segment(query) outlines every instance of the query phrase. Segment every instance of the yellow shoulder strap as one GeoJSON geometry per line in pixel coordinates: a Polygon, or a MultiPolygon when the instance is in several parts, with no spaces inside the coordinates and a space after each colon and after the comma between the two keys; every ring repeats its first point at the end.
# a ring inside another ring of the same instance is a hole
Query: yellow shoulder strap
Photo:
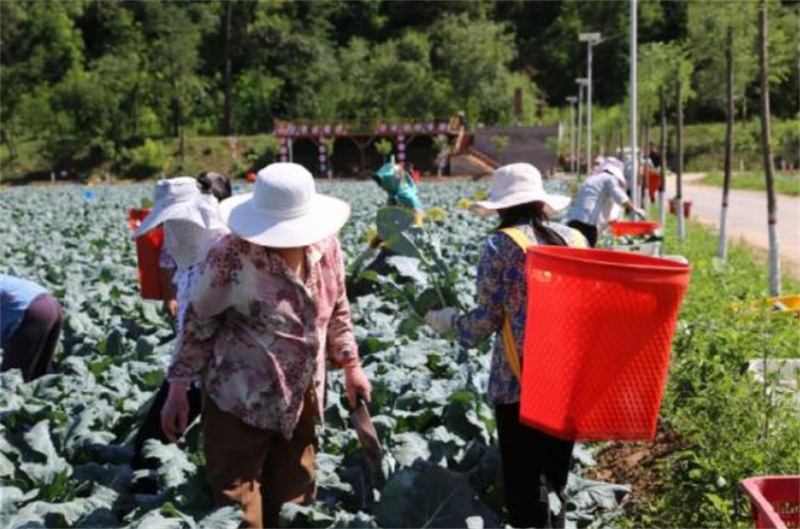
{"type": "Polygon", "coordinates": [[[522,230],[518,228],[511,227],[509,228],[505,228],[498,230],[506,235],[525,252],[530,245],[531,247],[531,243],[526,234],[522,230]]]}
{"type": "MultiPolygon", "coordinates": [[[[519,379],[521,372],[521,368],[520,357],[516,345],[512,329],[510,317],[505,313],[503,320],[502,336],[506,360],[513,374],[519,379]]],[[[532,244],[524,232],[518,228],[506,228],[498,230],[506,235],[525,252],[532,244]]],[[[577,230],[570,228],[572,232],[572,246],[579,248],[588,248],[588,244],[584,236],[577,230]]]]}
{"type": "MultiPolygon", "coordinates": [[[[512,329],[510,317],[504,313],[503,321],[502,336],[506,360],[512,372],[518,380],[520,379],[521,369],[520,357],[516,345],[512,329]]],[[[530,245],[531,247],[531,242],[523,231],[517,228],[506,228],[498,230],[506,235],[525,252],[530,245]]]]}

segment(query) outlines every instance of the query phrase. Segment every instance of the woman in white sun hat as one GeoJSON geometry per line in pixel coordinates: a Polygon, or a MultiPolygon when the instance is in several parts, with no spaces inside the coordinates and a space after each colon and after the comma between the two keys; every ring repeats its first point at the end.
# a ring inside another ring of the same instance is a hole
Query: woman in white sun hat
{"type": "MultiPolygon", "coordinates": [[[[203,194],[197,180],[187,176],[157,181],[153,195],[154,207],[133,235],[135,239],[161,226],[164,228],[164,244],[161,255],[161,274],[166,293],[165,304],[169,315],[175,318],[176,332],[180,333],[190,293],[193,288],[200,262],[204,260],[208,251],[213,244],[228,232],[222,220],[217,199],[209,194],[203,194]]],[[[133,468],[141,468],[147,465],[143,456],[144,443],[149,439],[157,439],[167,443],[167,438],[161,426],[160,416],[162,407],[168,395],[169,386],[165,381],[156,394],[149,411],[138,431],[134,443],[133,468]]],[[[201,397],[199,388],[195,382],[189,392],[190,409],[187,420],[190,424],[201,412],[201,397]]],[[[153,486],[146,479],[133,485],[137,491],[146,492],[153,486]]]]}
{"type": "Polygon", "coordinates": [[[509,514],[508,523],[515,527],[564,527],[563,513],[555,519],[551,519],[548,498],[550,491],[563,496],[571,461],[572,444],[523,425],[519,421],[520,381],[527,302],[526,257],[525,249],[531,245],[554,245],[587,247],[586,241],[580,233],[565,226],[549,222],[548,217],[566,207],[571,200],[567,197],[552,195],[545,191],[539,171],[530,164],[519,163],[501,167],[494,172],[489,200],[474,203],[473,209],[481,215],[499,215],[499,227],[486,241],[480,259],[477,272],[478,308],[460,316],[452,307],[428,313],[425,319],[435,331],[447,335],[454,332],[459,342],[467,346],[475,346],[492,335],[496,336],[489,380],[489,399],[495,410],[504,481],[505,504],[509,514]]]}
{"type": "Polygon", "coordinates": [[[168,371],[170,393],[162,415],[162,425],[172,441],[186,429],[186,389],[188,381],[202,373],[204,397],[203,424],[206,470],[216,504],[239,503],[243,509],[244,527],[278,527],[281,504],[286,502],[311,503],[316,492],[314,463],[317,438],[314,428],[323,413],[327,360],[344,369],[348,401],[354,408],[360,396],[369,402],[371,387],[360,366],[345,287],[345,269],[337,233],[351,214],[348,203],[316,193],[312,175],[299,164],[275,163],[259,171],[253,193],[230,198],[221,204],[222,215],[232,232],[217,243],[203,264],[188,307],[175,358],[168,371]]]}

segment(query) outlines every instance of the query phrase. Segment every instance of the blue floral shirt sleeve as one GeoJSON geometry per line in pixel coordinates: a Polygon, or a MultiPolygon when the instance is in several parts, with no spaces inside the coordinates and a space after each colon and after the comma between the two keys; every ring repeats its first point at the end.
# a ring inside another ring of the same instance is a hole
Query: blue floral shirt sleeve
{"type": "MultiPolygon", "coordinates": [[[[526,312],[526,296],[525,254],[509,237],[501,233],[495,233],[487,241],[480,260],[477,275],[477,283],[478,307],[456,319],[455,326],[459,340],[463,345],[474,346],[490,336],[495,335],[490,371],[488,394],[490,402],[494,405],[518,402],[520,391],[519,382],[506,361],[503,340],[499,338],[505,314],[509,314],[518,354],[523,355],[523,342],[526,312]]],[[[531,241],[535,240],[532,230],[526,227],[521,227],[531,241]]]]}
{"type": "Polygon", "coordinates": [[[474,347],[495,332],[500,329],[503,319],[503,277],[505,265],[503,255],[497,245],[501,242],[497,236],[493,236],[485,245],[480,256],[477,274],[477,308],[458,318],[456,322],[457,333],[460,342],[470,347],[474,347]]]}
{"type": "MultiPolygon", "coordinates": [[[[477,308],[456,318],[454,324],[459,342],[472,348],[491,335],[495,335],[488,390],[490,402],[494,405],[520,402],[520,384],[506,361],[504,344],[500,336],[504,315],[508,314],[511,320],[511,327],[521,366],[524,362],[524,342],[527,308],[526,254],[504,233],[494,233],[486,243],[479,262],[477,274],[477,308]]],[[[581,234],[560,224],[550,223],[550,227],[564,239],[568,246],[587,246],[581,234]]],[[[532,244],[536,244],[535,234],[530,226],[522,225],[517,227],[522,230],[532,244]]]]}

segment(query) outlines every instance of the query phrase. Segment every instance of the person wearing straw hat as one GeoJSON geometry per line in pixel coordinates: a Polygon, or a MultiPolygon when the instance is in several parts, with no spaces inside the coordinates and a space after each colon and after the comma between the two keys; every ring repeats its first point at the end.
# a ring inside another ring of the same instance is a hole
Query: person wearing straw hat
{"type": "Polygon", "coordinates": [[[210,194],[204,194],[195,178],[186,176],[157,181],[153,196],[154,207],[133,235],[134,239],[140,237],[161,226],[165,227],[161,259],[162,268],[167,263],[177,269],[170,282],[175,284],[177,288],[176,298],[178,307],[176,316],[176,325],[180,325],[187,295],[190,291],[196,264],[203,260],[207,251],[214,242],[227,232],[219,212],[218,200],[210,194]]]}
{"type": "MultiPolygon", "coordinates": [[[[165,229],[160,262],[162,281],[165,285],[165,306],[171,316],[175,318],[176,332],[180,333],[189,297],[195,282],[199,265],[204,259],[210,247],[228,231],[221,218],[217,199],[210,194],[204,194],[196,178],[185,176],[157,181],[153,194],[154,207],[133,235],[135,239],[161,226],[165,229]]],[[[140,468],[147,466],[142,452],[145,442],[150,439],[157,439],[167,443],[167,437],[161,426],[160,416],[162,407],[168,396],[169,384],[165,381],[158,390],[147,414],[135,437],[133,467],[140,468]]],[[[201,413],[201,397],[199,388],[195,382],[189,389],[189,411],[187,420],[190,424],[201,413]]],[[[146,479],[132,484],[136,492],[147,492],[155,486],[146,479]]]]}
{"type": "Polygon", "coordinates": [[[552,491],[562,498],[570,467],[573,443],[561,440],[519,423],[520,381],[527,301],[526,249],[532,245],[550,245],[586,247],[587,243],[582,234],[563,225],[549,222],[547,218],[569,205],[570,198],[550,194],[544,189],[540,172],[533,166],[524,162],[501,167],[494,172],[489,200],[474,203],[472,209],[482,216],[497,215],[500,222],[497,230],[486,241],[478,264],[477,277],[478,307],[462,315],[452,308],[428,312],[425,321],[436,331],[444,335],[454,334],[461,344],[473,347],[492,335],[496,336],[491,364],[488,393],[495,412],[504,483],[505,503],[509,516],[508,523],[515,527],[564,527],[564,509],[556,519],[551,517],[548,497],[552,491]]]}
{"type": "MultiPolygon", "coordinates": [[[[164,309],[171,318],[177,320],[179,307],[174,286],[176,281],[181,275],[176,276],[178,265],[168,251],[167,246],[163,245],[161,250],[159,262],[161,284],[164,292],[164,309]]],[[[213,196],[219,203],[232,195],[232,189],[229,178],[219,173],[208,171],[197,176],[197,186],[202,194],[213,196]]],[[[212,201],[206,199],[209,208],[216,208],[212,201]]]]}
{"type": "Polygon", "coordinates": [[[587,239],[592,247],[596,245],[599,233],[608,225],[615,204],[624,208],[627,213],[643,218],[645,214],[643,210],[634,207],[625,190],[627,186],[624,174],[617,160],[609,159],[603,165],[599,171],[586,179],[581,186],[567,216],[567,225],[581,232],[587,239]]]}
{"type": "Polygon", "coordinates": [[[292,163],[274,163],[258,172],[253,193],[231,197],[220,205],[222,216],[232,233],[218,241],[202,265],[187,310],[176,354],[168,370],[170,392],[162,413],[162,424],[172,442],[187,428],[187,383],[202,373],[204,400],[202,424],[207,475],[216,504],[239,504],[243,510],[243,527],[278,527],[281,505],[287,502],[306,503],[314,500],[316,489],[314,462],[317,443],[316,424],[321,420],[326,393],[326,361],[344,369],[345,388],[350,406],[355,409],[361,397],[369,403],[371,386],[361,368],[346,291],[343,254],[336,234],[349,218],[350,206],[343,201],[316,193],[313,176],[302,166],[292,163]]]}

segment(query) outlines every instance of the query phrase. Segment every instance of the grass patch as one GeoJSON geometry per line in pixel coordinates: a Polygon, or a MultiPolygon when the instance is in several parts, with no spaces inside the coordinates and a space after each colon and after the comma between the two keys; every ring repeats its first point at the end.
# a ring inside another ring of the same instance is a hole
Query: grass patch
{"type": "MultiPolygon", "coordinates": [[[[790,399],[778,396],[772,389],[778,386],[775,379],[766,385],[755,380],[747,371],[750,360],[765,358],[797,358],[800,339],[797,318],[772,317],[765,312],[743,316],[730,308],[732,303],[748,303],[768,297],[768,271],[749,247],[741,244],[731,245],[726,263],[715,258],[717,236],[694,221],[688,224],[686,242],[677,241],[676,221],[670,218],[666,227],[666,253],[685,255],[693,265],[691,283],[682,307],[674,340],[669,379],[662,406],[659,428],[662,433],[679,436],[681,449],[659,459],[649,488],[632,502],[626,518],[617,522],[624,527],[752,527],[748,501],[741,491],[739,482],[750,476],[799,473],[800,426],[795,408],[790,399]]],[[[783,279],[783,291],[788,294],[800,292],[800,282],[788,276],[783,279]]]]}
{"type": "MultiPolygon", "coordinates": [[[[731,180],[731,187],[735,189],[765,191],[766,187],[765,176],[761,173],[745,172],[747,173],[733,173],[731,180]]],[[[796,172],[777,172],[775,178],[775,187],[777,193],[793,196],[800,196],[800,178],[796,172]]],[[[701,182],[701,184],[722,187],[723,183],[723,173],[715,172],[706,176],[701,182]]]]}

